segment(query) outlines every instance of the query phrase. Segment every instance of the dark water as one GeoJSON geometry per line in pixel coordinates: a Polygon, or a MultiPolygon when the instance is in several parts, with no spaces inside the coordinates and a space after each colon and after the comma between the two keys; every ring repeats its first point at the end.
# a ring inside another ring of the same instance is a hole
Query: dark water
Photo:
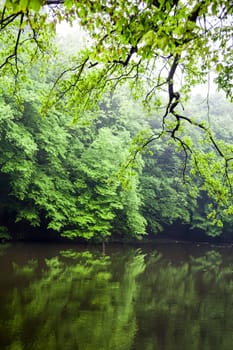
{"type": "Polygon", "coordinates": [[[128,246],[107,246],[103,255],[101,247],[82,248],[76,246],[23,244],[0,248],[0,350],[17,350],[151,350],[233,350],[233,248],[188,244],[157,244],[153,246],[132,247],[128,246]]]}

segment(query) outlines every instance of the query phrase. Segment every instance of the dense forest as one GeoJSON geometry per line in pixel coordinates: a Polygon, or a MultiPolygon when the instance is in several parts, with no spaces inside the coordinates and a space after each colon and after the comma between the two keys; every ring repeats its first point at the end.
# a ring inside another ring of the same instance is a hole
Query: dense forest
{"type": "Polygon", "coordinates": [[[29,1],[7,1],[1,12],[0,95],[0,150],[0,189],[1,193],[0,214],[0,239],[46,239],[65,238],[96,241],[141,239],[145,237],[154,237],[161,232],[184,232],[183,238],[193,232],[202,232],[209,236],[221,236],[231,238],[233,225],[232,182],[233,151],[231,65],[229,41],[231,31],[228,24],[232,14],[232,9],[226,0],[219,9],[215,0],[210,8],[209,2],[191,2],[187,8],[182,2],[176,1],[141,2],[140,7],[130,1],[118,7],[111,2],[105,8],[100,1],[94,6],[91,1],[75,3],[71,1],[60,2],[29,1]],[[216,73],[215,81],[219,89],[225,92],[205,95],[191,93],[192,87],[208,80],[210,70],[216,73]],[[65,36],[55,35],[64,20],[74,23],[79,17],[79,27],[73,34],[69,33],[65,36]],[[219,32],[220,25],[214,22],[211,28],[204,22],[206,14],[218,18],[225,27],[219,32]],[[175,80],[185,80],[176,92],[175,80]],[[216,48],[216,44],[222,49],[220,54],[216,48]],[[45,4],[51,4],[50,9],[45,9],[45,4]],[[150,13],[152,8],[154,16],[153,22],[150,13]],[[161,26],[161,31],[157,26],[157,21],[161,26]]]}
{"type": "MultiPolygon", "coordinates": [[[[1,237],[6,239],[11,231],[14,238],[21,239],[39,234],[33,227],[41,228],[44,232],[44,238],[57,232],[57,236],[72,238],[78,237],[100,241],[105,240],[112,236],[125,239],[139,238],[148,233],[154,235],[172,225],[173,229],[181,230],[182,225],[191,229],[202,229],[209,235],[219,235],[224,232],[232,232],[233,219],[225,214],[226,208],[216,206],[203,188],[200,177],[190,172],[190,162],[187,163],[184,177],[184,153],[161,140],[154,141],[140,154],[134,160],[135,148],[139,138],[157,128],[157,116],[143,109],[140,102],[132,99],[126,86],[113,94],[107,94],[99,104],[99,111],[85,113],[78,121],[74,122],[75,116],[71,111],[57,111],[55,107],[45,118],[40,109],[39,93],[42,84],[44,90],[48,89],[46,80],[42,83],[35,75],[21,94],[20,106],[13,95],[3,93],[1,100],[1,157],[0,161],[1,203],[1,237]]],[[[221,95],[217,94],[209,99],[209,118],[213,129],[219,136],[227,141],[232,139],[232,129],[228,126],[232,124],[231,106],[221,95]]],[[[186,108],[195,113],[193,106],[198,106],[198,112],[202,119],[208,118],[206,99],[200,95],[195,95],[186,108]]],[[[192,139],[198,136],[193,131],[192,139]]]]}

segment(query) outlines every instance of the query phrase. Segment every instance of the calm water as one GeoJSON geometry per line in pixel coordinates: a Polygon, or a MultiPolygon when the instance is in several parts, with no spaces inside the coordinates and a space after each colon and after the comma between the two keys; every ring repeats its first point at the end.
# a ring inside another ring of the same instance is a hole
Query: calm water
{"type": "Polygon", "coordinates": [[[166,244],[140,247],[120,246],[107,246],[103,254],[101,247],[92,247],[86,248],[74,246],[33,244],[5,246],[0,247],[0,350],[187,350],[233,350],[233,247],[215,247],[207,245],[181,244],[166,244]]]}

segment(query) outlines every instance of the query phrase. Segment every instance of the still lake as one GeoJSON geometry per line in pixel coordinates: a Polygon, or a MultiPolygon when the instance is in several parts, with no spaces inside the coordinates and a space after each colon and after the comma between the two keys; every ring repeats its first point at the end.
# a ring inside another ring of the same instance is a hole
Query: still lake
{"type": "Polygon", "coordinates": [[[0,246],[0,350],[233,350],[233,248],[229,246],[218,247],[205,244],[168,243],[135,246],[125,245],[106,245],[104,252],[101,247],[54,244],[16,244],[0,246]]]}

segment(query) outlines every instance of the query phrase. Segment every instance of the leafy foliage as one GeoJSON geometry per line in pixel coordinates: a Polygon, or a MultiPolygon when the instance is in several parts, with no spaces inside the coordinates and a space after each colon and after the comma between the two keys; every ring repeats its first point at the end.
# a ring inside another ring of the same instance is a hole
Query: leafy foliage
{"type": "Polygon", "coordinates": [[[2,152],[0,156],[2,195],[3,199],[0,210],[4,223],[9,212],[16,221],[27,221],[34,226],[40,226],[57,231],[65,237],[104,240],[113,233],[139,237],[147,231],[156,232],[163,229],[164,225],[180,221],[205,230],[212,235],[220,234],[225,228],[232,225],[233,158],[230,105],[225,105],[222,113],[215,101],[208,101],[205,113],[197,100],[185,105],[188,96],[194,86],[209,79],[209,73],[213,70],[218,88],[224,91],[228,99],[232,102],[232,5],[230,1],[185,1],[179,0],[107,2],[94,1],[7,0],[0,8],[0,69],[1,73],[0,84],[0,143],[2,152]],[[65,21],[71,24],[77,21],[86,39],[85,43],[78,42],[67,52],[60,42],[55,46],[56,29],[65,21]],[[216,104],[210,114],[210,104],[216,104]]]}

